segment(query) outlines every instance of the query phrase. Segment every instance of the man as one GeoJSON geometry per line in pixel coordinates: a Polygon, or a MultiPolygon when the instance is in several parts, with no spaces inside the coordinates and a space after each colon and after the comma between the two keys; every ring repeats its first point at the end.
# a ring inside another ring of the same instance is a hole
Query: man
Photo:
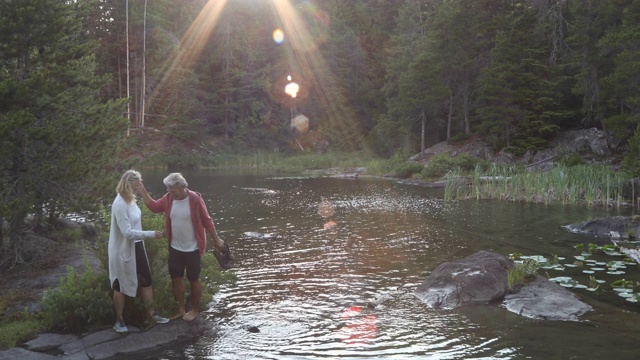
{"type": "Polygon", "coordinates": [[[198,308],[202,292],[199,277],[201,269],[201,258],[204,254],[206,249],[206,231],[213,240],[217,250],[223,249],[224,243],[217,234],[214,223],[208,212],[204,201],[199,193],[189,190],[187,180],[179,173],[171,173],[163,180],[168,192],[161,198],[157,200],[152,199],[144,187],[140,186],[140,192],[147,207],[154,213],[164,213],[165,221],[165,230],[169,243],[169,254],[168,265],[172,283],[172,290],[175,298],[179,305],[180,315],[185,321],[190,321],[196,318],[198,314],[198,308]],[[184,284],[183,279],[185,272],[191,287],[191,309],[186,313],[184,298],[184,284]]]}

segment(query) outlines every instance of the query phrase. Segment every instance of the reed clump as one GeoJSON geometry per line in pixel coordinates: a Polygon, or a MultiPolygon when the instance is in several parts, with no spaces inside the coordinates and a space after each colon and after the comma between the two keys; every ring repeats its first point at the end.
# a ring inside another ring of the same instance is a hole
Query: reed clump
{"type": "Polygon", "coordinates": [[[458,170],[451,171],[446,175],[445,200],[474,198],[479,199],[492,199],[520,201],[549,204],[553,203],[570,204],[585,203],[591,206],[600,205],[600,206],[621,205],[626,203],[623,194],[623,186],[627,178],[624,173],[615,171],[605,166],[591,165],[582,165],[570,166],[560,165],[550,170],[544,171],[531,171],[521,166],[503,166],[493,165],[486,169],[477,168],[470,174],[465,174],[458,170]]]}

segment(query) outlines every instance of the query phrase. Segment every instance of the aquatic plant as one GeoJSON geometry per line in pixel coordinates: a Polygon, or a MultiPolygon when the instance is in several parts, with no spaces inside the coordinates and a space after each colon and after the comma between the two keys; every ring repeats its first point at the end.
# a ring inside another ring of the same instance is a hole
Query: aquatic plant
{"type": "MultiPolygon", "coordinates": [[[[529,259],[537,261],[539,268],[549,271],[563,271],[568,268],[573,270],[556,277],[547,275],[550,281],[553,281],[564,287],[576,289],[581,289],[602,294],[609,294],[614,293],[628,302],[637,303],[640,299],[640,281],[621,278],[610,280],[606,286],[607,281],[600,278],[601,276],[607,278],[625,276],[637,277],[637,273],[628,273],[628,268],[637,269],[639,265],[620,251],[620,247],[612,244],[602,245],[591,243],[587,244],[578,244],[573,247],[581,253],[573,256],[573,260],[565,261],[564,257],[554,255],[550,261],[543,256],[537,255],[524,255],[520,253],[509,255],[513,260],[522,264],[529,259]],[[608,260],[604,257],[616,257],[612,260],[608,260]],[[588,275],[588,279],[584,279],[584,275],[588,275]]],[[[517,281],[518,274],[514,274],[512,281],[517,281]]]]}
{"type": "Polygon", "coordinates": [[[539,263],[535,260],[531,258],[520,261],[519,260],[514,263],[514,266],[509,269],[507,275],[507,280],[508,290],[511,292],[516,292],[524,285],[526,281],[534,277],[537,273],[539,267],[539,263]]]}
{"type": "MultiPolygon", "coordinates": [[[[493,199],[531,202],[548,204],[553,203],[569,204],[584,203],[591,205],[609,206],[610,204],[621,205],[625,203],[623,196],[623,185],[626,177],[623,173],[614,171],[605,166],[587,165],[567,166],[561,165],[547,171],[531,171],[521,166],[499,166],[494,164],[486,169],[477,166],[470,177],[471,183],[470,187],[466,192],[461,190],[458,183],[445,187],[445,199],[465,199],[473,197],[477,199],[493,199]]],[[[451,172],[444,177],[446,182],[455,182],[465,174],[461,171],[451,172]]]]}

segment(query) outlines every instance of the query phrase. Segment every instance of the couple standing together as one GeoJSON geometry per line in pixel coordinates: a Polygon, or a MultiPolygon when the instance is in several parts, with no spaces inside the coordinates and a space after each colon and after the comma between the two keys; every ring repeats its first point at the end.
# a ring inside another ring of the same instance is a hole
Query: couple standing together
{"type": "Polygon", "coordinates": [[[158,200],[151,198],[144,186],[141,174],[134,170],[128,170],[122,176],[116,188],[117,195],[112,205],[111,226],[108,247],[110,284],[113,290],[113,300],[116,317],[115,332],[128,332],[123,319],[125,296],[136,297],[139,279],[143,301],[149,308],[149,314],[156,323],[165,323],[170,320],[154,312],[151,273],[143,239],[148,238],[161,238],[166,234],[169,244],[168,268],[172,284],[172,292],[179,305],[180,314],[184,320],[190,321],[196,318],[202,291],[199,279],[201,267],[201,260],[206,248],[206,232],[212,238],[217,249],[221,250],[225,244],[218,235],[213,221],[200,194],[188,189],[188,183],[180,173],[172,173],[162,180],[168,192],[158,200]],[[165,233],[158,231],[143,231],[141,224],[141,211],[136,202],[136,194],[140,194],[148,209],[155,213],[164,213],[165,225],[165,233]],[[184,299],[185,289],[183,279],[185,272],[191,287],[190,309],[187,313],[184,299]]]}

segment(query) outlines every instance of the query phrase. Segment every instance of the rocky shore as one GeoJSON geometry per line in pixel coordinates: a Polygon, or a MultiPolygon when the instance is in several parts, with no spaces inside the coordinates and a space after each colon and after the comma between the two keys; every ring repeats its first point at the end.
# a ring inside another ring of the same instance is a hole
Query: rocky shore
{"type": "Polygon", "coordinates": [[[181,319],[173,320],[166,324],[158,324],[144,331],[129,325],[129,333],[120,334],[109,328],[95,332],[81,335],[45,333],[25,343],[23,347],[18,347],[0,352],[0,360],[30,359],[37,360],[57,359],[82,360],[94,360],[132,358],[149,358],[160,351],[168,347],[187,342],[212,330],[211,322],[201,316],[193,321],[188,322],[181,319]]]}

